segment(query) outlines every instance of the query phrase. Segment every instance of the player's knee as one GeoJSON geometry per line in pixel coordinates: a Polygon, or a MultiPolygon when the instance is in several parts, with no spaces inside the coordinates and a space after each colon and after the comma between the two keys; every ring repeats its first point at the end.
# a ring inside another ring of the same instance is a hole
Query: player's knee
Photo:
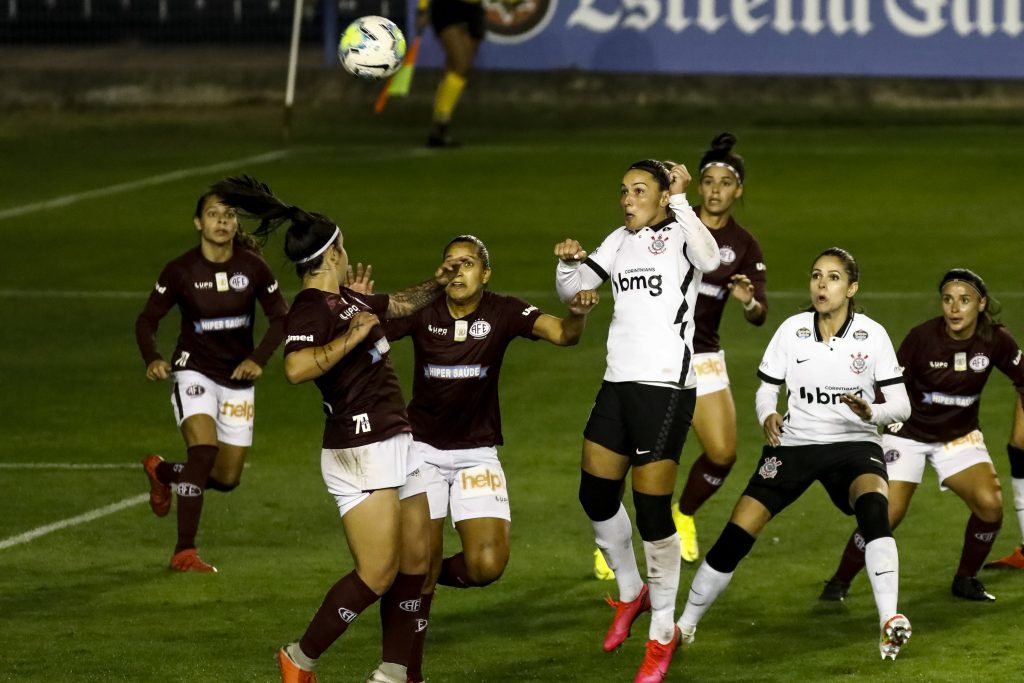
{"type": "Polygon", "coordinates": [[[364,583],[372,590],[379,595],[383,595],[390,588],[398,574],[399,565],[398,558],[396,557],[391,561],[387,561],[370,564],[360,564],[356,569],[358,574],[364,583]]]}
{"type": "Polygon", "coordinates": [[[622,482],[618,480],[605,479],[591,474],[582,470],[579,491],[579,500],[587,516],[593,521],[597,522],[609,520],[616,514],[621,504],[619,499],[622,482]]]}
{"type": "Polygon", "coordinates": [[[508,559],[508,553],[498,548],[489,548],[484,551],[467,557],[467,573],[474,586],[485,586],[498,580],[502,575],[507,565],[508,559]]]}
{"type": "Polygon", "coordinates": [[[855,515],[866,544],[877,539],[892,536],[889,515],[888,500],[885,495],[877,492],[869,492],[858,497],[854,504],[855,515]]]}
{"type": "Polygon", "coordinates": [[[223,477],[219,479],[212,476],[207,478],[206,487],[207,490],[213,490],[221,492],[230,492],[239,486],[241,480],[237,479],[233,481],[225,481],[223,477]]]}
{"type": "Polygon", "coordinates": [[[975,497],[970,506],[973,514],[985,522],[989,523],[993,523],[1001,521],[1003,513],[1003,502],[1000,490],[997,489],[992,491],[987,491],[975,497]]]}
{"type": "Polygon", "coordinates": [[[651,495],[638,492],[634,490],[633,496],[636,513],[636,525],[642,539],[648,542],[658,541],[667,538],[676,532],[672,518],[671,507],[672,494],[662,495],[651,495]]]}
{"type": "Polygon", "coordinates": [[[717,448],[712,446],[706,449],[704,453],[714,466],[726,468],[730,468],[735,464],[737,457],[735,447],[729,448],[725,447],[717,448]]]}
{"type": "Polygon", "coordinates": [[[756,539],[749,533],[733,522],[729,522],[706,556],[706,562],[714,570],[723,573],[732,573],[738,564],[750,551],[756,539]]]}

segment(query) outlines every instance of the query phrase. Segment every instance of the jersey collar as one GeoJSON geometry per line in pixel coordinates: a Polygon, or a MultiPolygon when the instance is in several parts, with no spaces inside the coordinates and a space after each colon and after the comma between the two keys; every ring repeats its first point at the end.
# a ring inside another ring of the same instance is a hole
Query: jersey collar
{"type": "MultiPolygon", "coordinates": [[[[855,313],[853,311],[849,312],[847,320],[836,334],[835,338],[845,338],[846,335],[854,319],[855,313]]],[[[813,315],[813,328],[814,340],[817,342],[822,342],[823,340],[820,335],[820,332],[818,324],[819,319],[819,315],[816,310],[813,315]]]]}
{"type": "Polygon", "coordinates": [[[652,226],[648,226],[652,231],[657,232],[675,222],[675,217],[668,217],[663,221],[652,226]]]}

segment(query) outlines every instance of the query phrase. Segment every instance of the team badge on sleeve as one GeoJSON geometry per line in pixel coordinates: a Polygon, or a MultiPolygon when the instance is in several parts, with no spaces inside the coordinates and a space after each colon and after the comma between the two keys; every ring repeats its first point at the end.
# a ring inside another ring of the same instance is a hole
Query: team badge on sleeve
{"type": "Polygon", "coordinates": [[[773,456],[764,460],[757,473],[764,479],[773,479],[777,476],[779,469],[783,463],[777,457],[773,456]]]}
{"type": "Polygon", "coordinates": [[[808,339],[811,335],[811,330],[805,327],[800,327],[796,332],[797,338],[802,339],[808,339]]]}
{"type": "Polygon", "coordinates": [[[861,329],[854,332],[853,334],[853,338],[860,341],[867,339],[868,335],[867,331],[861,329]]]}

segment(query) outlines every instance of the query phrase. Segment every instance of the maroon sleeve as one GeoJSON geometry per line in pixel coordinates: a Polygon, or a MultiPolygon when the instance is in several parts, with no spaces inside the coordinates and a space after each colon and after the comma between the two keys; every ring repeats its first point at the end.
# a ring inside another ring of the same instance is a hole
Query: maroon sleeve
{"type": "Polygon", "coordinates": [[[330,331],[324,327],[323,303],[315,298],[306,296],[301,291],[294,301],[286,318],[286,335],[284,350],[285,355],[309,347],[322,346],[332,340],[328,338],[330,331]]]}
{"type": "Polygon", "coordinates": [[[1009,377],[1020,396],[1024,401],[1024,363],[1023,352],[1013,337],[1005,327],[1000,326],[995,330],[999,352],[996,362],[996,366],[1002,372],[1009,377]]]}
{"type": "Polygon", "coordinates": [[[521,299],[509,296],[506,300],[506,315],[509,320],[509,330],[511,334],[535,340],[539,339],[532,333],[536,321],[543,313],[540,309],[521,299]]]}
{"type": "Polygon", "coordinates": [[[147,367],[154,361],[162,359],[157,347],[156,334],[161,320],[176,303],[177,279],[169,263],[162,272],[149,297],[143,310],[137,318],[135,324],[135,331],[136,341],[144,362],[147,367]]]}
{"type": "Polygon", "coordinates": [[[269,326],[259,344],[249,357],[261,366],[265,366],[269,359],[285,337],[285,327],[288,310],[288,305],[280,291],[278,283],[267,265],[262,263],[260,282],[257,288],[257,296],[269,322],[269,326]]]}
{"type": "Polygon", "coordinates": [[[384,331],[386,336],[389,341],[394,341],[402,338],[411,335],[416,323],[420,316],[420,310],[411,315],[399,318],[381,319],[381,326],[384,331]]]}

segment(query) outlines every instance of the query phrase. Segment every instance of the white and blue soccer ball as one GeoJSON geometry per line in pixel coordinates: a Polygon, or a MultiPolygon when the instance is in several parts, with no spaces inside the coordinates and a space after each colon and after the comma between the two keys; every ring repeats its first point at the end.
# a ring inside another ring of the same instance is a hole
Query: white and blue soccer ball
{"type": "Polygon", "coordinates": [[[402,32],[396,24],[387,18],[371,15],[359,18],[352,22],[341,35],[338,48],[339,60],[346,71],[360,78],[371,80],[379,80],[389,77],[398,71],[402,64],[406,51],[406,40],[402,32]]]}

